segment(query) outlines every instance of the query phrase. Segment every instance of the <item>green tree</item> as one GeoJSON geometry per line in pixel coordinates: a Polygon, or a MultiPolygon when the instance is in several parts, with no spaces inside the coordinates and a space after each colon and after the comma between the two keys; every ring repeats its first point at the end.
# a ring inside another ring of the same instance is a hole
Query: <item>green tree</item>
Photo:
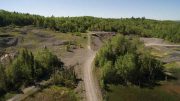
{"type": "Polygon", "coordinates": [[[132,74],[134,70],[136,65],[135,62],[135,56],[132,54],[126,53],[128,54],[123,55],[125,56],[121,56],[116,60],[115,65],[116,71],[117,69],[117,74],[121,76],[125,81],[125,83],[127,83],[129,79],[130,80],[133,76],[132,74]]]}
{"type": "Polygon", "coordinates": [[[39,68],[38,66],[37,70],[38,69],[37,73],[38,73],[37,75],[41,77],[45,75],[49,75],[49,77],[51,73],[54,72],[55,72],[56,68],[61,68],[63,65],[62,61],[61,63],[60,61],[57,57],[57,56],[52,54],[47,48],[46,48],[42,50],[37,52],[35,56],[35,60],[37,61],[39,66],[41,67],[39,68]]]}
{"type": "Polygon", "coordinates": [[[33,79],[32,69],[34,65],[34,59],[32,53],[29,52],[25,49],[23,49],[18,56],[12,63],[8,69],[8,77],[10,80],[12,84],[16,84],[14,88],[18,88],[22,85],[26,85],[32,83],[33,79]]]}

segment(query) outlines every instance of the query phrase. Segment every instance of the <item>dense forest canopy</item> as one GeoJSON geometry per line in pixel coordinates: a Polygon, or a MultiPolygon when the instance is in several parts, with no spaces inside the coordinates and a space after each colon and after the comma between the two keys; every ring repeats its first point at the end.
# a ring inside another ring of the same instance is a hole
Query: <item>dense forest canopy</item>
{"type": "Polygon", "coordinates": [[[135,17],[129,18],[114,19],[110,18],[99,18],[87,16],[81,17],[53,17],[55,16],[47,17],[37,15],[33,15],[26,13],[27,14],[22,13],[3,11],[5,10],[0,10],[0,26],[7,26],[12,24],[15,25],[21,26],[30,25],[34,25],[38,27],[49,28],[53,30],[59,31],[62,32],[86,32],[87,30],[94,31],[109,31],[118,32],[126,35],[127,34],[133,34],[145,37],[156,37],[165,39],[174,42],[180,42],[180,22],[170,21],[161,21],[155,20],[145,19],[145,17],[139,18],[133,18],[135,17]]]}

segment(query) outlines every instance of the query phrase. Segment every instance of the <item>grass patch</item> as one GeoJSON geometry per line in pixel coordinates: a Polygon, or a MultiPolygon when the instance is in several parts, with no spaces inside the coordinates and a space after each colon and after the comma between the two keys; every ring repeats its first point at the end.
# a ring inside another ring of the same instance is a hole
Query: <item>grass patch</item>
{"type": "Polygon", "coordinates": [[[136,86],[131,86],[113,85],[109,85],[109,91],[106,92],[106,97],[107,101],[180,101],[180,86],[179,88],[180,80],[180,62],[173,62],[164,65],[166,70],[169,72],[171,72],[176,78],[177,76],[177,80],[168,81],[164,81],[161,86],[157,86],[152,89],[146,88],[140,88],[136,86]]]}
{"type": "Polygon", "coordinates": [[[50,87],[43,90],[31,96],[24,100],[25,101],[78,101],[78,97],[77,96],[73,91],[74,90],[63,87],[55,86],[50,86],[50,87]]]}
{"type": "Polygon", "coordinates": [[[178,78],[178,81],[180,81],[179,78],[180,80],[180,62],[172,62],[164,65],[167,71],[171,72],[174,76],[178,78]]]}
{"type": "Polygon", "coordinates": [[[140,88],[135,86],[123,86],[119,85],[117,86],[113,85],[109,85],[109,87],[110,91],[108,92],[107,93],[107,101],[180,101],[180,97],[179,95],[167,92],[158,87],[156,87],[153,89],[144,88],[140,88]]]}
{"type": "Polygon", "coordinates": [[[170,53],[166,52],[163,52],[159,50],[152,48],[150,49],[151,55],[152,55],[159,58],[162,58],[168,55],[170,53]]]}

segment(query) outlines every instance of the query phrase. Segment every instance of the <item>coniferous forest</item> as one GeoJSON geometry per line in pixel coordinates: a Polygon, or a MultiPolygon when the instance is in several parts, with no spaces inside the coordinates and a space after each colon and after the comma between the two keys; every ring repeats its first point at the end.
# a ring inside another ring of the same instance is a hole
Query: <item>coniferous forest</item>
{"type": "Polygon", "coordinates": [[[135,17],[129,18],[122,18],[118,19],[110,18],[100,18],[88,16],[78,17],[58,17],[50,16],[52,17],[47,17],[25,13],[11,12],[10,12],[2,10],[0,12],[0,26],[15,25],[19,26],[32,25],[39,27],[52,29],[53,30],[61,32],[85,32],[89,30],[90,31],[106,31],[117,32],[121,33],[125,35],[129,35],[131,34],[146,37],[153,37],[162,38],[166,40],[179,43],[180,41],[180,22],[172,21],[162,21],[147,19],[145,17],[139,18],[133,18],[135,17]]]}

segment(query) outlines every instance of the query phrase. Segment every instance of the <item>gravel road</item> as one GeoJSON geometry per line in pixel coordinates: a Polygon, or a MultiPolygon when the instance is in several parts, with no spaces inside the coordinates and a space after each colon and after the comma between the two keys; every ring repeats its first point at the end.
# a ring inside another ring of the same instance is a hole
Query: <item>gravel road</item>
{"type": "Polygon", "coordinates": [[[93,74],[93,65],[92,67],[93,61],[96,55],[96,51],[93,51],[91,48],[91,38],[89,33],[88,38],[88,45],[87,58],[84,64],[84,82],[85,86],[86,96],[87,101],[101,101],[102,99],[101,92],[99,88],[98,83],[96,79],[93,74]]]}

